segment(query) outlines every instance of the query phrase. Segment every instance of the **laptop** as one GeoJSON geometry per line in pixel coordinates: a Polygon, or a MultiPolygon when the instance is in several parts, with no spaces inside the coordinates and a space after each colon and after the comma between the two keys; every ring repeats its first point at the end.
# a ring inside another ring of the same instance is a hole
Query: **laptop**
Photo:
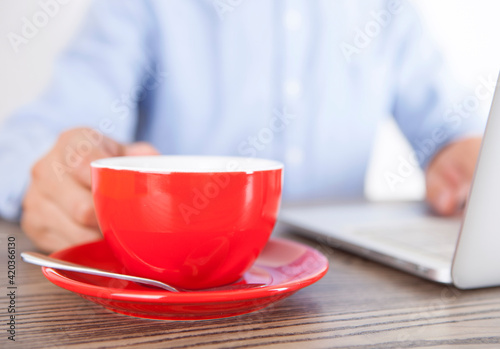
{"type": "Polygon", "coordinates": [[[446,218],[433,215],[424,202],[397,202],[330,204],[283,207],[278,220],[292,231],[330,245],[440,283],[451,284],[463,289],[500,286],[500,80],[499,76],[480,152],[468,201],[461,218],[446,218]]]}

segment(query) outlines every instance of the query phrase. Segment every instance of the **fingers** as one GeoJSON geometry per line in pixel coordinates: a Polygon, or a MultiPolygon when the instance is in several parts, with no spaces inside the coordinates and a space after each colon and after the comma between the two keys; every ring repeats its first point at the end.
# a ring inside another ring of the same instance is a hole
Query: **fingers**
{"type": "Polygon", "coordinates": [[[92,143],[87,135],[88,129],[84,129],[79,132],[72,131],[62,136],[62,143],[69,143],[58,148],[63,152],[59,156],[67,160],[66,162],[70,167],[69,174],[81,184],[87,188],[91,188],[91,162],[99,159],[118,156],[159,155],[158,151],[151,145],[145,142],[139,142],[128,145],[123,145],[107,137],[100,135],[100,138],[94,137],[92,143]]]}
{"type": "Polygon", "coordinates": [[[22,226],[26,233],[38,247],[46,251],[52,251],[72,245],[96,239],[100,237],[91,191],[91,170],[90,163],[95,160],[109,157],[129,155],[154,155],[158,154],[157,150],[147,143],[140,142],[125,146],[91,129],[80,128],[69,130],[61,135],[50,152],[36,163],[32,169],[30,186],[23,201],[23,207],[22,226]]]}
{"type": "Polygon", "coordinates": [[[455,157],[457,160],[458,165],[465,178],[472,180],[475,170],[476,164],[479,154],[482,138],[471,138],[457,142],[454,152],[456,155],[455,157]]]}
{"type": "Polygon", "coordinates": [[[83,226],[97,229],[98,225],[94,207],[92,194],[88,189],[76,181],[69,179],[58,184],[58,188],[52,191],[46,191],[40,194],[48,199],[63,210],[67,216],[71,218],[76,224],[83,226]],[[60,193],[69,193],[66,195],[61,195],[60,193]]]}
{"type": "Polygon", "coordinates": [[[32,186],[36,194],[50,200],[62,209],[70,217],[78,224],[93,228],[98,228],[97,220],[95,215],[92,196],[88,187],[84,186],[78,181],[71,176],[67,176],[61,180],[57,179],[52,172],[49,165],[51,160],[47,161],[41,160],[32,169],[32,186]]]}
{"type": "Polygon", "coordinates": [[[21,222],[22,228],[38,248],[46,252],[53,252],[60,249],[66,248],[72,245],[92,241],[101,238],[99,230],[86,228],[79,225],[69,219],[66,213],[62,211],[59,207],[38,193],[36,188],[30,187],[23,205],[24,211],[21,222]]]}
{"type": "Polygon", "coordinates": [[[466,202],[472,180],[481,141],[481,138],[472,138],[452,143],[437,154],[431,163],[426,173],[426,197],[431,206],[437,213],[449,216],[461,212],[466,202]]]}
{"type": "Polygon", "coordinates": [[[93,130],[81,128],[68,131],[63,133],[49,153],[37,162],[32,169],[30,186],[23,201],[22,225],[25,232],[37,246],[45,251],[52,251],[72,245],[99,238],[100,236],[90,188],[90,162],[98,158],[122,155],[124,147],[120,144],[108,138],[93,130]]]}
{"type": "Polygon", "coordinates": [[[66,169],[66,174],[70,177],[72,177],[85,187],[91,188],[91,171],[90,164],[92,161],[104,158],[124,155],[125,147],[121,144],[92,130],[86,129],[76,129],[63,133],[54,148],[56,158],[62,160],[66,169]],[[88,132],[93,132],[94,136],[90,137],[88,132]]]}
{"type": "Polygon", "coordinates": [[[454,183],[440,173],[434,173],[427,177],[427,194],[426,192],[427,199],[431,206],[438,214],[448,216],[455,214],[462,206],[465,199],[463,195],[462,184],[460,183],[454,183]]]}
{"type": "Polygon", "coordinates": [[[125,146],[124,151],[124,155],[131,156],[136,156],[143,155],[141,156],[150,155],[159,155],[158,149],[154,148],[151,144],[144,142],[137,142],[125,146]]]}

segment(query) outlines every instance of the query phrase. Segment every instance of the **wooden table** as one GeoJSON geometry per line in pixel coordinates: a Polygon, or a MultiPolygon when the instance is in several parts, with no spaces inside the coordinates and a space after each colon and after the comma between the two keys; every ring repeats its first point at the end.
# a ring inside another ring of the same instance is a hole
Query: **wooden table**
{"type": "Polygon", "coordinates": [[[22,262],[18,256],[21,251],[33,249],[32,245],[16,225],[0,221],[0,260],[4,271],[0,274],[1,302],[0,348],[210,348],[254,348],[258,347],[281,348],[370,348],[461,347],[474,348],[480,345],[500,349],[500,288],[465,291],[427,281],[325,246],[300,238],[278,229],[278,234],[314,246],[328,256],[331,264],[329,272],[323,279],[280,302],[258,312],[226,319],[182,322],[148,320],[118,315],[54,285],[44,278],[39,267],[22,262]],[[14,237],[16,242],[16,256],[15,343],[8,339],[9,306],[8,287],[8,237],[14,237]]]}

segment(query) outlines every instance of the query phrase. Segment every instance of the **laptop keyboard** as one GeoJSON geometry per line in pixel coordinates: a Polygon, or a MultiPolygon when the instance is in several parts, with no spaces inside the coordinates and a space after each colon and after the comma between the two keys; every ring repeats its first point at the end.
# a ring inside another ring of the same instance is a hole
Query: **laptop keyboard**
{"type": "Polygon", "coordinates": [[[408,222],[402,223],[373,225],[364,227],[352,227],[353,233],[364,238],[375,241],[398,246],[420,253],[439,258],[449,260],[453,257],[459,233],[460,221],[435,218],[427,218],[416,222],[408,222]]]}

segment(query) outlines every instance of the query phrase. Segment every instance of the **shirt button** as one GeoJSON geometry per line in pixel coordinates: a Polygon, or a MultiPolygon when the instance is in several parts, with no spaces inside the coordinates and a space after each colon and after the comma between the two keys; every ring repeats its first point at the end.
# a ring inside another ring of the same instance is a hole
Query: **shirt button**
{"type": "Polygon", "coordinates": [[[301,27],[302,23],[302,16],[300,12],[296,10],[288,10],[285,15],[284,18],[284,23],[285,27],[289,30],[297,30],[301,27]]]}
{"type": "Polygon", "coordinates": [[[300,83],[296,80],[289,80],[285,82],[284,87],[285,92],[288,96],[295,97],[299,95],[301,91],[301,87],[300,83]]]}
{"type": "Polygon", "coordinates": [[[292,165],[301,165],[304,159],[304,154],[302,150],[298,147],[294,146],[295,147],[291,147],[286,150],[285,157],[287,164],[292,165]]]}

